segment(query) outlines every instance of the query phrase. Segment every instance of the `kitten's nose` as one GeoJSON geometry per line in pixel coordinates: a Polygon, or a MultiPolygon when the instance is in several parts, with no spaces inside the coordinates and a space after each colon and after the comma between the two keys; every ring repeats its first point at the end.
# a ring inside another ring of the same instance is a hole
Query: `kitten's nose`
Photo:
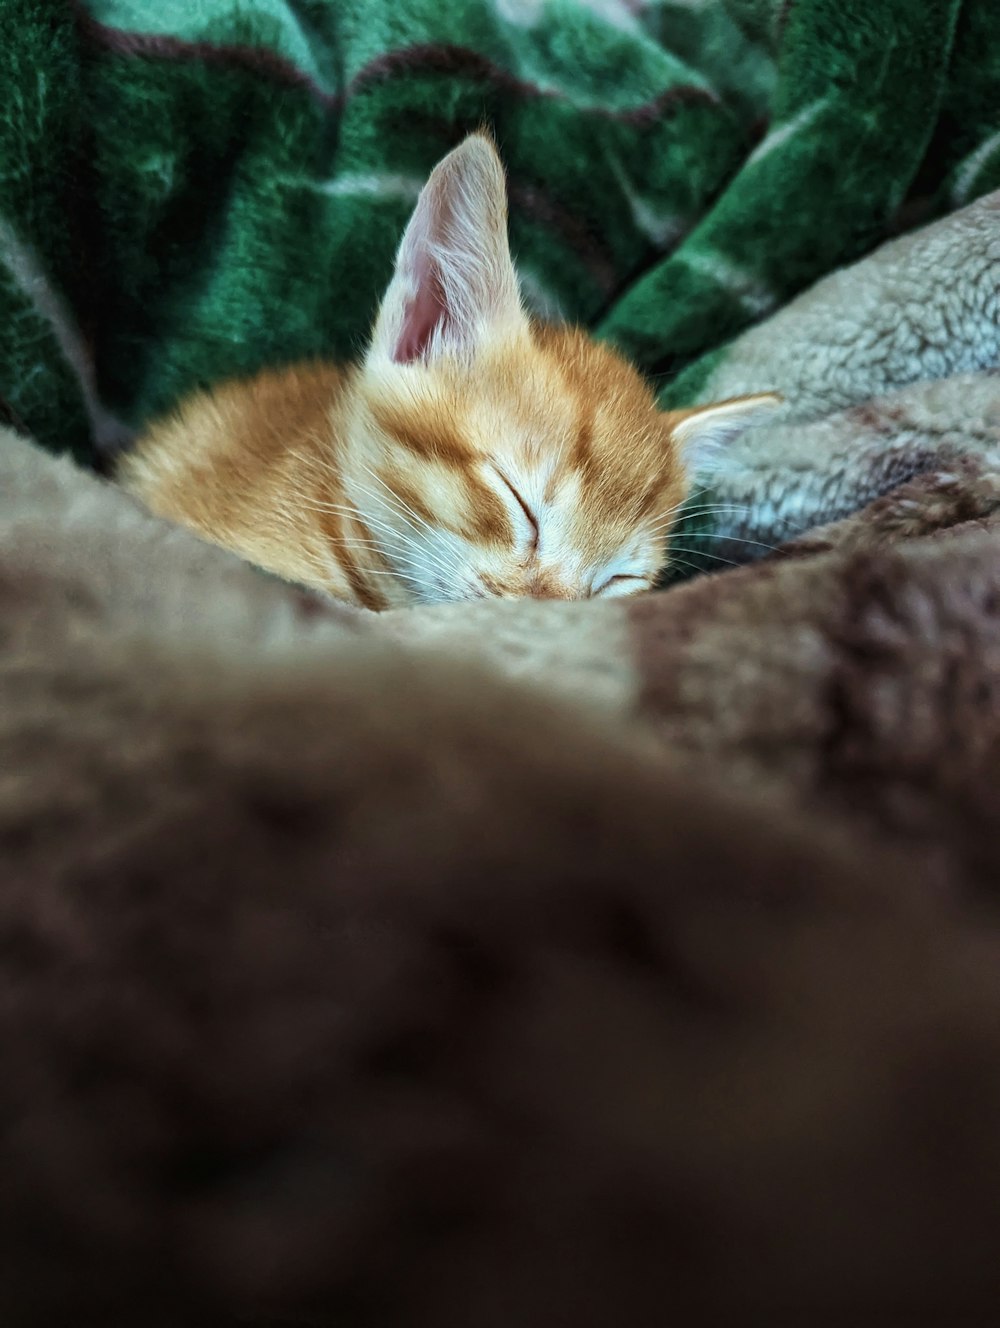
{"type": "Polygon", "coordinates": [[[574,600],[582,597],[580,593],[567,585],[552,574],[539,572],[528,585],[526,592],[530,597],[543,599],[562,600],[574,600]]]}

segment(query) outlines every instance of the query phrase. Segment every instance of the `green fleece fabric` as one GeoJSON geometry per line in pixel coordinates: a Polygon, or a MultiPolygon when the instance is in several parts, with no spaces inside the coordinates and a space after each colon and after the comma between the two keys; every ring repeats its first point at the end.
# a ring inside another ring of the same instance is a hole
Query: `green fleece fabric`
{"type": "Polygon", "coordinates": [[[0,17],[0,411],[44,442],[92,459],[122,425],[137,427],[196,386],[309,355],[349,356],[362,346],[416,192],[434,163],[468,132],[485,123],[493,129],[509,170],[512,238],[530,308],[593,326],[666,381],[671,400],[691,393],[728,338],[820,275],[899,230],[1000,186],[1000,11],[989,0],[418,0],[4,0],[0,17]]]}

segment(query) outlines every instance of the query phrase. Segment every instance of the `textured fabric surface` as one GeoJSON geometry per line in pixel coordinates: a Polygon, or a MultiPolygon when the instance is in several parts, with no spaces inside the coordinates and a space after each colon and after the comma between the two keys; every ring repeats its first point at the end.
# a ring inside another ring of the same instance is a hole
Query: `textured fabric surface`
{"type": "Polygon", "coordinates": [[[674,386],[679,398],[708,400],[749,391],[759,382],[781,383],[787,401],[771,426],[752,431],[727,452],[723,465],[700,479],[699,491],[671,540],[679,556],[674,576],[758,557],[815,526],[844,518],[896,485],[941,462],[970,459],[994,469],[1000,459],[1000,192],[994,192],[949,216],[884,245],[863,260],[828,275],[768,319],[737,338],[707,366],[693,370],[674,386]]]}
{"type": "Polygon", "coordinates": [[[0,1318],[12,1328],[73,1324],[250,1325],[662,1325],[666,1303],[681,1322],[993,1323],[1000,1286],[993,1234],[1000,1216],[1000,802],[1000,474],[974,459],[936,461],[862,512],[788,544],[782,555],[642,598],[581,605],[500,601],[379,615],[319,603],[138,510],[125,495],[10,434],[0,449],[0,1114],[0,1318]]]}
{"type": "Polygon", "coordinates": [[[350,355],[364,339],[404,221],[429,168],[472,127],[491,125],[510,168],[512,232],[529,304],[540,312],[595,325],[651,370],[672,374],[693,360],[703,381],[704,356],[818,277],[898,230],[963,205],[1000,184],[1000,27],[990,0],[799,0],[587,0],[254,0],[211,4],[185,0],[8,0],[0,17],[0,69],[7,94],[0,118],[0,387],[7,413],[45,443],[87,456],[201,383],[312,353],[350,355]]]}
{"type": "Polygon", "coordinates": [[[4,1328],[328,1328],[797,1323],[994,1323],[1000,1287],[1000,835],[1000,263],[995,23],[990,4],[665,3],[323,4],[7,1],[0,16],[0,393],[14,429],[0,429],[0,1315],[4,1328]],[[484,602],[377,615],[316,600],[159,521],[59,451],[86,461],[194,382],[361,338],[419,180],[439,153],[482,117],[493,121],[511,166],[513,227],[530,297],[615,334],[682,400],[781,386],[785,415],[742,441],[710,476],[675,540],[679,571],[716,570],[649,596],[586,603],[484,602]]]}

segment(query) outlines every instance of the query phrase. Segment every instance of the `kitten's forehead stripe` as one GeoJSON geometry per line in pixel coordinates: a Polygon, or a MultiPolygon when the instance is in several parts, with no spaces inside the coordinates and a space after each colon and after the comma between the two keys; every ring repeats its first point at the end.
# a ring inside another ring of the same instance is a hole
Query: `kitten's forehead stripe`
{"type": "Polygon", "coordinates": [[[419,410],[406,409],[394,402],[386,403],[375,400],[371,402],[372,415],[376,422],[388,435],[422,459],[460,467],[469,464],[470,448],[459,432],[458,426],[449,411],[431,402],[421,402],[419,410]]]}
{"type": "Polygon", "coordinates": [[[588,469],[592,453],[595,413],[592,403],[584,402],[573,446],[569,460],[571,466],[584,470],[588,469]]]}
{"type": "Polygon", "coordinates": [[[417,198],[364,360],[355,367],[307,364],[269,372],[201,394],[157,426],[124,465],[127,482],[159,514],[175,517],[271,571],[373,609],[483,596],[583,599],[608,592],[627,593],[652,582],[667,559],[667,530],[698,460],[694,445],[719,449],[752,403],[726,403],[664,417],[642,375],[610,347],[577,328],[538,324],[525,314],[507,238],[504,169],[488,136],[471,135],[439,164],[417,198]]]}
{"type": "Polygon", "coordinates": [[[468,537],[486,543],[500,544],[509,547],[513,545],[515,534],[510,518],[502,500],[490,486],[470,474],[464,477],[468,502],[468,518],[463,531],[468,537]]]}
{"type": "Polygon", "coordinates": [[[576,329],[534,327],[521,337],[498,342],[482,355],[471,372],[447,367],[404,380],[385,394],[377,383],[369,398],[373,419],[399,449],[382,468],[382,479],[410,509],[460,541],[451,552],[460,584],[480,584],[488,574],[487,593],[555,597],[588,595],[607,567],[637,563],[650,582],[666,558],[665,524],[670,510],[683,497],[684,477],[667,423],[658,411],[651,391],[632,367],[576,329]],[[536,513],[542,535],[543,562],[518,546],[518,521],[505,498],[482,474],[481,465],[491,457],[499,458],[536,513]]]}
{"type": "Polygon", "coordinates": [[[653,511],[663,500],[666,486],[662,485],[652,485],[641,494],[637,509],[637,518],[641,520],[650,515],[653,511]]]}

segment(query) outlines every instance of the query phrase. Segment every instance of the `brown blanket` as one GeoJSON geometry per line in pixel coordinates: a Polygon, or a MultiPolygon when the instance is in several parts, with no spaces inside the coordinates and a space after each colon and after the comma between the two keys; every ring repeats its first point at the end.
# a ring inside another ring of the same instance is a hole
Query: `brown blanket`
{"type": "Polygon", "coordinates": [[[644,598],[583,604],[485,603],[378,617],[317,602],[140,513],[125,496],[10,434],[0,441],[0,1318],[5,1326],[304,1324],[489,1326],[993,1322],[1000,1288],[1000,834],[1000,384],[983,365],[942,364],[946,382],[897,375],[803,424],[841,441],[816,454],[816,491],[841,495],[812,513],[837,518],[758,561],[644,598]],[[854,426],[869,449],[851,491],[882,494],[852,517],[835,456],[854,426]]]}

